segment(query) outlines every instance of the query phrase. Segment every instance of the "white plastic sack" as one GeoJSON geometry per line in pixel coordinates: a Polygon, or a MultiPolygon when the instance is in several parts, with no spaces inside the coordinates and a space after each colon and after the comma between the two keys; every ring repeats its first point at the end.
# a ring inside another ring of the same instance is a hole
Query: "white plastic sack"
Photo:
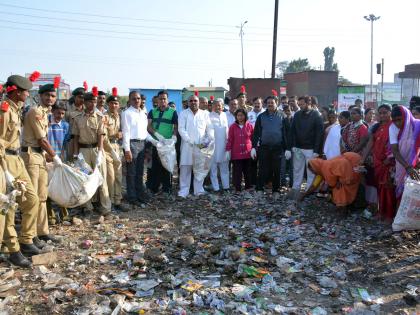
{"type": "Polygon", "coordinates": [[[408,178],[405,182],[404,190],[400,205],[396,216],[392,225],[393,231],[410,230],[420,230],[420,182],[408,178]]]}
{"type": "Polygon", "coordinates": [[[208,173],[211,167],[211,161],[213,156],[215,145],[214,140],[207,145],[207,146],[202,148],[198,147],[194,147],[193,152],[193,173],[195,178],[200,181],[204,180],[208,173]]]}
{"type": "Polygon", "coordinates": [[[54,202],[63,207],[69,208],[73,208],[84,204],[91,199],[96,192],[99,186],[102,185],[104,179],[101,174],[98,167],[95,168],[92,174],[88,175],[80,171],[65,164],[60,165],[62,166],[55,166],[52,172],[52,176],[48,188],[48,195],[54,202]]]}
{"type": "Polygon", "coordinates": [[[176,157],[175,140],[171,139],[166,139],[158,142],[156,146],[159,157],[163,167],[167,170],[172,174],[174,170],[176,161],[176,157]]]}

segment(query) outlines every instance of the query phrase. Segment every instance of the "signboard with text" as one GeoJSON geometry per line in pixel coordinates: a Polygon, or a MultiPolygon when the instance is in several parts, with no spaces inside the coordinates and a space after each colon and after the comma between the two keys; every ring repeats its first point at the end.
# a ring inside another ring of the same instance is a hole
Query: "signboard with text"
{"type": "Polygon", "coordinates": [[[354,105],[356,100],[361,99],[364,103],[365,95],[365,87],[363,86],[339,86],[338,89],[338,98],[337,111],[340,112],[347,110],[349,106],[354,105]]]}

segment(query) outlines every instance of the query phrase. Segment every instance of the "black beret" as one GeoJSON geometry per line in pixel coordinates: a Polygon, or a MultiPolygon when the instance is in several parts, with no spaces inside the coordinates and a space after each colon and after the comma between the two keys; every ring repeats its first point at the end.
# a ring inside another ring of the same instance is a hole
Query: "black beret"
{"type": "Polygon", "coordinates": [[[56,92],[56,89],[54,88],[54,84],[46,84],[42,86],[39,89],[38,93],[41,94],[48,92],[56,92]]]}
{"type": "Polygon", "coordinates": [[[94,99],[95,98],[97,97],[92,94],[94,93],[89,92],[87,94],[86,92],[83,96],[85,101],[90,101],[94,99]]]}
{"type": "Polygon", "coordinates": [[[13,75],[9,76],[5,85],[6,87],[15,86],[23,90],[30,90],[33,86],[32,82],[30,80],[25,77],[18,75],[13,75]]]}
{"type": "Polygon", "coordinates": [[[101,95],[105,95],[107,94],[103,91],[98,91],[98,96],[101,95]]]}
{"type": "Polygon", "coordinates": [[[107,103],[115,101],[119,101],[119,100],[118,96],[116,96],[110,95],[106,100],[107,103]]]}
{"type": "Polygon", "coordinates": [[[73,89],[72,95],[75,96],[80,95],[84,95],[85,91],[86,90],[82,87],[80,87],[76,88],[74,91],[73,89]]]}

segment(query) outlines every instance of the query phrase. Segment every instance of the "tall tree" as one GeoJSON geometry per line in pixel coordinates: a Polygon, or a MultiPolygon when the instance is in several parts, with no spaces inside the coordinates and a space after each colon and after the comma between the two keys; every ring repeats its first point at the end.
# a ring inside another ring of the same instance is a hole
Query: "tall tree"
{"type": "Polygon", "coordinates": [[[282,61],[278,63],[277,63],[276,67],[278,70],[278,72],[277,77],[279,78],[283,78],[284,75],[289,64],[289,62],[287,61],[282,61]]]}
{"type": "Polygon", "coordinates": [[[335,49],[334,47],[330,48],[331,47],[326,47],[323,52],[324,56],[324,70],[327,71],[337,71],[338,73],[338,67],[337,63],[334,63],[334,59],[335,49]]]}
{"type": "Polygon", "coordinates": [[[307,71],[312,70],[312,69],[307,58],[303,59],[299,58],[291,61],[285,71],[285,73],[298,72],[307,71]]]}

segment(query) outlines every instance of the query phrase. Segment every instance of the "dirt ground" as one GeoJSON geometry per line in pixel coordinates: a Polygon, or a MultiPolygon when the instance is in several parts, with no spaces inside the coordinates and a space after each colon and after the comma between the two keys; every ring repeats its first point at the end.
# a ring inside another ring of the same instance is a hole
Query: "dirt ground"
{"type": "MultiPolygon", "coordinates": [[[[106,218],[95,216],[51,227],[52,232],[63,237],[63,242],[53,249],[58,254],[56,263],[46,266],[36,266],[29,270],[15,268],[14,278],[22,282],[17,288],[2,292],[2,314],[183,314],[419,314],[420,276],[420,234],[416,232],[392,233],[391,227],[366,217],[361,211],[355,211],[345,217],[337,213],[332,205],[313,196],[297,206],[289,200],[273,202],[270,194],[256,199],[253,193],[245,192],[239,195],[227,194],[214,194],[183,200],[166,200],[161,194],[144,207],[134,207],[129,213],[116,213],[106,218]]],[[[9,267],[4,260],[0,267],[9,267]]]]}

